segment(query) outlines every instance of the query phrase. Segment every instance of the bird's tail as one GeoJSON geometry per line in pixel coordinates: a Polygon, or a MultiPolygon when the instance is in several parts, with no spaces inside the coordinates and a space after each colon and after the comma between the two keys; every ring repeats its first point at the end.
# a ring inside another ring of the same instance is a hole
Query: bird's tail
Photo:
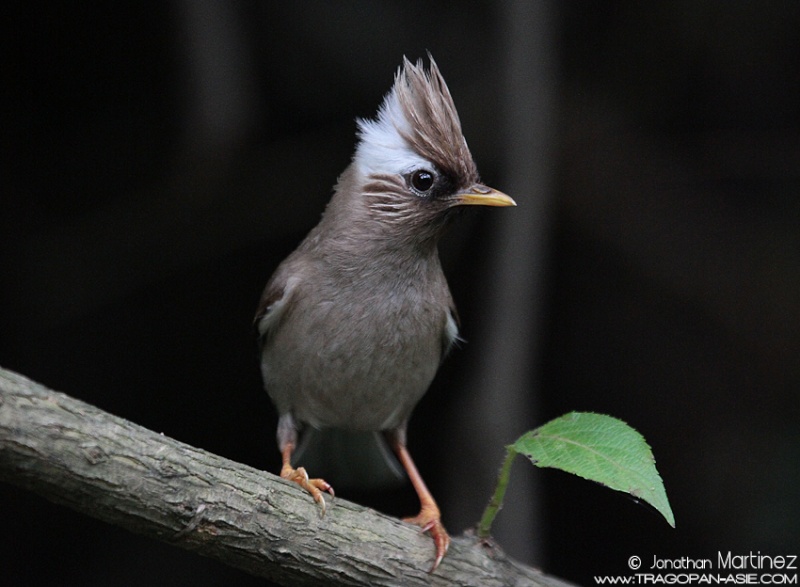
{"type": "Polygon", "coordinates": [[[313,477],[323,477],[336,488],[367,490],[387,489],[401,485],[405,479],[404,471],[392,452],[383,434],[379,432],[368,432],[333,429],[320,429],[306,428],[296,451],[293,456],[293,465],[305,467],[313,477]]]}

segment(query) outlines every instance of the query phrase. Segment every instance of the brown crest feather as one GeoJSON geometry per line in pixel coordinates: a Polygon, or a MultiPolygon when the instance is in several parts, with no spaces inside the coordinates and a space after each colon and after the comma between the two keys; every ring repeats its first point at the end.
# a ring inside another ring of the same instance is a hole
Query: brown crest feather
{"type": "Polygon", "coordinates": [[[410,132],[401,131],[405,139],[418,154],[434,163],[442,172],[450,174],[465,184],[478,182],[478,172],[462,132],[460,120],[448,88],[435,61],[430,57],[430,70],[426,71],[421,60],[415,65],[404,56],[404,63],[396,76],[394,90],[406,118],[410,125],[410,132]]]}

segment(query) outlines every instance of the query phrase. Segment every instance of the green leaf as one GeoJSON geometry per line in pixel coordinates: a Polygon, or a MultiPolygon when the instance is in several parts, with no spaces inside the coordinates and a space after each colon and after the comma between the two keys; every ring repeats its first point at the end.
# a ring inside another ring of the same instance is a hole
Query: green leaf
{"type": "Polygon", "coordinates": [[[615,490],[626,492],[656,508],[671,526],[675,526],[674,516],[668,501],[662,479],[655,467],[655,459],[649,446],[641,435],[627,424],[613,417],[594,413],[572,412],[549,422],[537,429],[523,435],[509,448],[526,456],[537,466],[556,468],[599,483],[615,490]]]}

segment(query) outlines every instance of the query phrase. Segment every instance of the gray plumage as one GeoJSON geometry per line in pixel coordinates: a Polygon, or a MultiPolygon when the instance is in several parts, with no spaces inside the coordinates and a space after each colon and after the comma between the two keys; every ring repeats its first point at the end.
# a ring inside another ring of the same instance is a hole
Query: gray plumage
{"type": "MultiPolygon", "coordinates": [[[[428,388],[444,356],[457,337],[457,323],[453,301],[439,261],[436,243],[459,206],[476,204],[502,206],[515,204],[508,196],[481,185],[447,86],[432,59],[429,70],[405,60],[375,120],[359,120],[359,142],[352,162],[341,176],[320,222],[290,256],[281,263],[266,286],[256,317],[262,352],[261,366],[265,387],[279,413],[278,441],[284,456],[284,470],[308,490],[307,483],[287,463],[297,444],[297,432],[302,427],[388,433],[394,448],[411,461],[405,449],[405,429],[412,410],[428,388]]],[[[426,527],[435,509],[438,564],[449,540],[438,519],[438,510],[412,464],[409,472],[423,503],[422,527],[426,527]]]]}

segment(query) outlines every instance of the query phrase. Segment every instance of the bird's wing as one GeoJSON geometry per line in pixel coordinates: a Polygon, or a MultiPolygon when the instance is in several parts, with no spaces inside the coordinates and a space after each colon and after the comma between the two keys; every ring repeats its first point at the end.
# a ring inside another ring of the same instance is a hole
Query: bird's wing
{"type": "Polygon", "coordinates": [[[459,327],[460,323],[457,311],[451,300],[448,311],[442,339],[442,349],[441,358],[442,362],[454,345],[463,342],[463,340],[459,335],[459,327]]]}
{"type": "Polygon", "coordinates": [[[258,333],[259,344],[263,346],[270,332],[276,326],[286,309],[288,300],[297,282],[296,278],[292,277],[286,278],[284,272],[277,271],[267,284],[260,301],[254,320],[254,324],[258,333]]]}

